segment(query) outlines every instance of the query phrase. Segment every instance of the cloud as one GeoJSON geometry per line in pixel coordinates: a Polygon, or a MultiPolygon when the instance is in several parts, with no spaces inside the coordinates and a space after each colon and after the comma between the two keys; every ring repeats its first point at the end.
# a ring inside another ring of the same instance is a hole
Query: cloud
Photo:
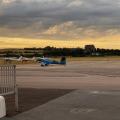
{"type": "Polygon", "coordinates": [[[57,25],[53,26],[49,28],[42,33],[42,35],[44,35],[50,38],[55,39],[64,39],[68,40],[77,39],[82,39],[85,33],[85,29],[81,27],[78,27],[77,24],[72,21],[70,21],[57,25]]]}
{"type": "Polygon", "coordinates": [[[17,2],[17,0],[0,0],[0,4],[4,6],[7,6],[13,3],[17,2]]]}
{"type": "Polygon", "coordinates": [[[57,25],[51,27],[44,31],[41,35],[46,36],[53,39],[63,39],[65,38],[67,40],[73,40],[84,39],[82,40],[88,39],[92,39],[90,38],[95,39],[102,38],[104,36],[108,36],[119,35],[119,33],[120,29],[112,28],[108,28],[103,30],[103,28],[93,26],[83,27],[80,26],[76,23],[72,21],[68,21],[70,22],[67,22],[57,25]]]}
{"type": "Polygon", "coordinates": [[[66,6],[69,7],[80,7],[81,6],[83,2],[79,0],[75,0],[71,2],[66,6]]]}
{"type": "Polygon", "coordinates": [[[65,32],[69,31],[67,32],[72,31],[70,30],[75,28],[73,27],[75,27],[73,22],[71,21],[58,25],[54,25],[56,26],[51,27],[42,34],[51,35],[58,35],[59,34],[64,35],[65,33],[65,32]]]}
{"type": "Polygon", "coordinates": [[[92,38],[100,37],[100,36],[112,34],[113,35],[119,34],[120,30],[120,0],[112,1],[114,0],[0,0],[0,36],[22,37],[43,38],[51,38],[66,39],[87,38],[91,37],[92,38]]]}

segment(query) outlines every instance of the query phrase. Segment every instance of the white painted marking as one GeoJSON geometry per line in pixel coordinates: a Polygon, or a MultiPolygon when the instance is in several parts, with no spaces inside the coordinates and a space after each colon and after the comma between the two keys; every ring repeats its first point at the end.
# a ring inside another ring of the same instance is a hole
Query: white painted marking
{"type": "Polygon", "coordinates": [[[89,113],[97,111],[95,110],[97,109],[87,108],[75,108],[70,111],[70,112],[74,114],[85,113],[89,113]]]}
{"type": "Polygon", "coordinates": [[[120,91],[90,91],[90,94],[103,95],[120,95],[120,91]]]}

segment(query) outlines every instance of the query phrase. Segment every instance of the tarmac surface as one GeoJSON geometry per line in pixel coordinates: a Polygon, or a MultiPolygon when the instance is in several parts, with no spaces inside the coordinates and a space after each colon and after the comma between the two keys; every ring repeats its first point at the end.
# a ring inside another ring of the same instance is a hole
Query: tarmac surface
{"type": "Polygon", "coordinates": [[[89,90],[94,89],[92,90],[98,89],[113,90],[115,89],[120,90],[120,61],[81,61],[79,62],[71,62],[69,63],[65,66],[60,66],[58,65],[54,66],[42,67],[38,64],[34,65],[18,65],[17,68],[17,82],[20,88],[21,87],[35,88],[39,88],[66,89],[91,89],[89,90]]]}
{"type": "MultiPolygon", "coordinates": [[[[23,113],[16,116],[11,119],[14,120],[120,120],[120,62],[118,61],[92,61],[86,62],[82,61],[80,62],[72,62],[67,64],[69,65],[65,66],[58,66],[40,67],[40,65],[28,65],[20,66],[22,65],[17,66],[17,82],[19,86],[19,87],[30,88],[47,88],[64,89],[78,89],[62,97],[56,99],[23,113]]],[[[2,119],[6,120],[6,118],[2,119]]]]}
{"type": "Polygon", "coordinates": [[[64,96],[49,102],[36,108],[13,117],[13,120],[120,120],[120,91],[85,91],[77,90],[64,96]]]}

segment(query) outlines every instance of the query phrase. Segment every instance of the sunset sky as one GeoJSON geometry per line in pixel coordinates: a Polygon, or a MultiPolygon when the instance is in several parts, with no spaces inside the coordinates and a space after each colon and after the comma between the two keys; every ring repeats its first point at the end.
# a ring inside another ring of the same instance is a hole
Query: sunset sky
{"type": "Polygon", "coordinates": [[[43,47],[47,46],[64,47],[82,47],[86,44],[95,44],[96,47],[103,48],[120,49],[120,0],[0,0],[0,48],[12,48],[35,47],[43,47]]]}

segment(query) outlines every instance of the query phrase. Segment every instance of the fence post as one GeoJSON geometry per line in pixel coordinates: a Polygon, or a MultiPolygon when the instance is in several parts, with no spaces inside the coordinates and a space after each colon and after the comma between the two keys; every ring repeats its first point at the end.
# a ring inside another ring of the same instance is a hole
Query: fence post
{"type": "Polygon", "coordinates": [[[15,106],[17,113],[19,110],[18,101],[19,103],[18,98],[18,87],[16,83],[16,65],[14,65],[14,74],[15,86],[15,106]]]}
{"type": "Polygon", "coordinates": [[[15,91],[15,104],[16,110],[18,113],[19,110],[19,108],[18,101],[19,103],[18,98],[18,88],[16,84],[15,91]]]}

